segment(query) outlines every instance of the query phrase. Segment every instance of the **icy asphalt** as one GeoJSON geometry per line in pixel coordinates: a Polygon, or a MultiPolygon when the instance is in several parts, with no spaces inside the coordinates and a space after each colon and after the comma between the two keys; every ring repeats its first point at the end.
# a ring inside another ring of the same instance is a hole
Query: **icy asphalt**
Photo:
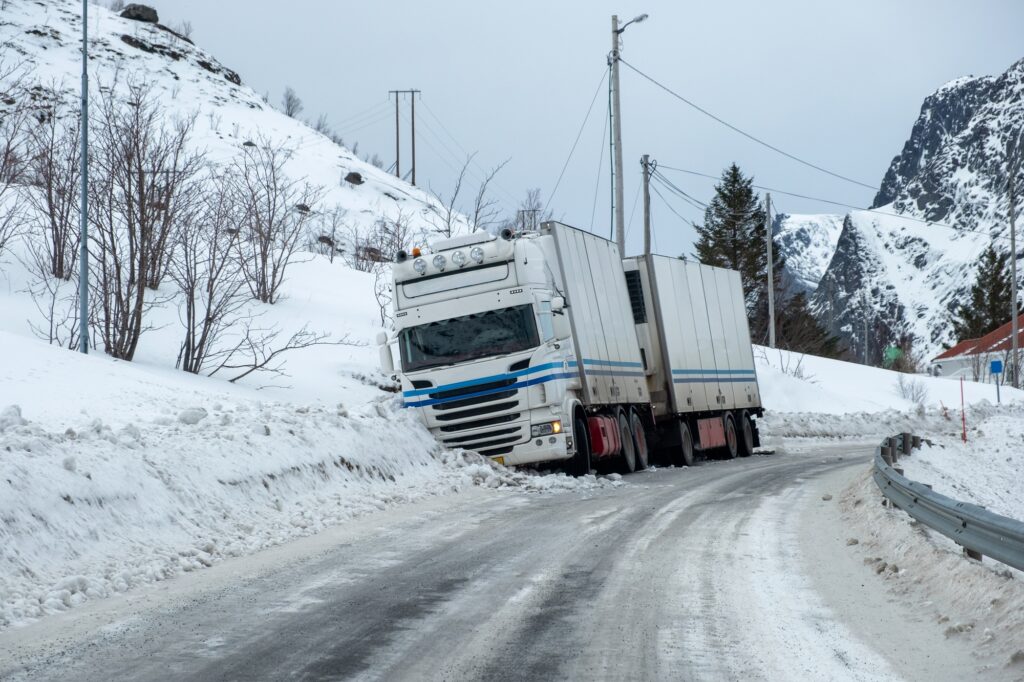
{"type": "Polygon", "coordinates": [[[0,634],[0,680],[79,680],[364,680],[807,680],[972,679],[977,675],[969,653],[944,639],[939,628],[918,618],[912,605],[894,603],[869,568],[850,552],[835,504],[821,498],[837,493],[868,464],[868,448],[830,445],[740,460],[634,474],[619,488],[542,495],[479,490],[404,506],[248,558],[238,559],[0,634]]]}

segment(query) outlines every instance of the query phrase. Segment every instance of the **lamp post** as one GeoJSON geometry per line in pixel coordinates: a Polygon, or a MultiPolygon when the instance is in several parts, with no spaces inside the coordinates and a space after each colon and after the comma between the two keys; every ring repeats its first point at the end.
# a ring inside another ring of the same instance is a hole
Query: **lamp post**
{"type": "Polygon", "coordinates": [[[616,238],[621,258],[625,255],[624,201],[623,196],[624,192],[622,181],[623,165],[621,145],[621,129],[619,73],[619,37],[630,24],[642,22],[648,18],[648,14],[641,14],[620,26],[617,15],[612,15],[612,41],[611,64],[612,105],[615,190],[615,208],[616,238]]]}
{"type": "Polygon", "coordinates": [[[79,348],[81,353],[87,354],[89,346],[88,339],[89,291],[87,215],[88,203],[88,79],[87,71],[88,65],[88,14],[87,10],[88,0],[83,0],[82,7],[82,72],[81,95],[81,141],[80,164],[81,186],[80,209],[80,230],[79,315],[79,348]]]}

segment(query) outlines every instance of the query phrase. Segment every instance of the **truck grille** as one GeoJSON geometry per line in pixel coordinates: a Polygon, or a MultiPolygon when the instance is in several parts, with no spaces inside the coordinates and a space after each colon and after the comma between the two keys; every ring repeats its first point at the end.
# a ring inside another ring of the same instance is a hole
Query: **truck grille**
{"type": "Polygon", "coordinates": [[[506,454],[511,451],[514,445],[525,439],[525,425],[518,425],[475,434],[443,439],[445,445],[451,447],[458,447],[475,451],[484,456],[506,454]]]}
{"type": "Polygon", "coordinates": [[[515,377],[461,388],[430,393],[430,399],[449,399],[445,402],[432,406],[434,420],[444,422],[440,427],[443,444],[450,447],[459,447],[477,452],[484,456],[508,454],[515,444],[525,441],[528,435],[523,425],[510,424],[521,417],[520,412],[504,414],[519,407],[519,389],[512,387],[516,382],[515,377]],[[464,431],[486,429],[487,430],[466,435],[464,431]],[[486,391],[486,395],[472,395],[486,391]]]}

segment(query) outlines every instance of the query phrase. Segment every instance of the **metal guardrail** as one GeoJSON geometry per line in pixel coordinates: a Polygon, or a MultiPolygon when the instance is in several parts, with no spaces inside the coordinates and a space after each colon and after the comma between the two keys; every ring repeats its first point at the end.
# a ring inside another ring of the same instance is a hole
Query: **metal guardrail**
{"type": "Polygon", "coordinates": [[[969,557],[977,559],[987,556],[1020,570],[1024,570],[1024,522],[995,514],[982,507],[950,498],[935,492],[927,485],[907,479],[897,465],[900,454],[909,454],[914,447],[920,447],[921,438],[905,434],[887,439],[875,450],[873,477],[884,496],[895,506],[930,528],[948,537],[961,546],[969,557]]]}

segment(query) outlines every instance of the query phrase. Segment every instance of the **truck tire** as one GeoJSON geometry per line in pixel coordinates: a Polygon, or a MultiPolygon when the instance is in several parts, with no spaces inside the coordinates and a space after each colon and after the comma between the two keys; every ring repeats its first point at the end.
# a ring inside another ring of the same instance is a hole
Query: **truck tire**
{"type": "Polygon", "coordinates": [[[646,436],[646,430],[640,417],[636,410],[631,410],[630,417],[630,425],[633,438],[636,457],[636,469],[643,470],[649,467],[649,448],[646,436]]]}
{"type": "Polygon", "coordinates": [[[692,435],[688,426],[685,420],[680,419],[677,423],[679,432],[680,440],[679,446],[675,451],[672,460],[674,465],[690,467],[694,465],[694,447],[692,435]]]}
{"type": "Polygon", "coordinates": [[[575,443],[575,453],[566,468],[570,476],[577,477],[588,475],[591,469],[590,444],[586,417],[577,412],[573,421],[573,428],[575,443]]]}
{"type": "Polygon", "coordinates": [[[734,417],[732,413],[727,413],[724,417],[725,445],[723,452],[725,459],[733,459],[737,457],[738,451],[738,437],[736,425],[734,417]]]}
{"type": "Polygon", "coordinates": [[[752,455],[754,451],[754,443],[753,428],[749,414],[746,410],[740,412],[739,435],[739,457],[748,457],[752,455]]]}
{"type": "Polygon", "coordinates": [[[634,440],[625,411],[619,409],[616,420],[618,426],[621,443],[621,454],[620,467],[624,473],[633,473],[637,468],[637,460],[634,440]]]}

